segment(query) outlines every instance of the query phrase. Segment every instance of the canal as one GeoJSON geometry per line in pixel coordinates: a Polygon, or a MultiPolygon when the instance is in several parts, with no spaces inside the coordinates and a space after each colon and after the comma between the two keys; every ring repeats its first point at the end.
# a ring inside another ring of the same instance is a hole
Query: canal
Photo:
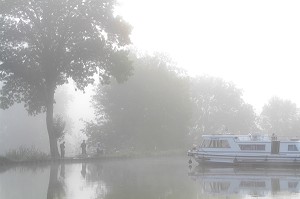
{"type": "Polygon", "coordinates": [[[142,199],[173,199],[226,198],[300,198],[300,177],[299,173],[300,169],[266,168],[242,168],[202,167],[193,162],[192,167],[189,168],[187,157],[160,157],[158,158],[147,158],[114,160],[110,160],[68,164],[36,165],[8,168],[0,168],[0,198],[7,199],[142,199]]]}

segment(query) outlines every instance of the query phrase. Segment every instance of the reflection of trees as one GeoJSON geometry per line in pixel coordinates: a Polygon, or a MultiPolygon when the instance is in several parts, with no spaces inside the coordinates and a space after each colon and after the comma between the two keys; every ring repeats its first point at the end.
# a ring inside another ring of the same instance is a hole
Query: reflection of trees
{"type": "MultiPolygon", "coordinates": [[[[85,178],[89,183],[91,182],[96,185],[95,186],[94,188],[96,195],[95,195],[97,199],[102,199],[106,196],[108,191],[106,182],[104,182],[103,167],[102,163],[96,163],[94,164],[88,164],[86,168],[87,170],[86,174],[86,178],[85,178]]],[[[84,165],[82,165],[82,169],[84,169],[84,165]]]]}
{"type": "Polygon", "coordinates": [[[49,184],[48,186],[47,199],[60,199],[64,197],[65,195],[65,188],[64,190],[65,185],[64,182],[65,166],[62,164],[60,168],[60,178],[58,175],[59,165],[57,164],[52,164],[50,170],[49,184]]]}
{"type": "Polygon", "coordinates": [[[156,198],[168,198],[172,199],[187,198],[194,198],[194,191],[193,187],[181,180],[186,177],[186,172],[182,169],[183,167],[173,160],[169,163],[165,164],[161,164],[161,161],[156,161],[152,164],[151,160],[146,161],[141,161],[119,162],[107,163],[102,165],[98,164],[92,164],[88,166],[87,180],[91,182],[98,182],[97,191],[97,198],[111,199],[116,198],[128,199],[137,198],[149,199],[156,198]],[[103,189],[103,184],[106,188],[106,190],[103,189]],[[107,193],[103,194],[104,190],[107,193]],[[102,182],[105,182],[105,185],[102,182]]]}

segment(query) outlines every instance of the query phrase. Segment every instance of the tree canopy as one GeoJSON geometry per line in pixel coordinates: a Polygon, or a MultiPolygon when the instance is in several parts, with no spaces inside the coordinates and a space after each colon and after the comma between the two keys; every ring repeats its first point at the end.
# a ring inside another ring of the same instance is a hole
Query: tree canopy
{"type": "Polygon", "coordinates": [[[109,150],[115,148],[124,150],[128,149],[151,150],[156,150],[177,149],[185,146],[188,133],[188,126],[190,117],[191,109],[189,97],[189,87],[188,80],[169,60],[162,56],[147,56],[139,58],[134,58],[133,64],[134,68],[134,74],[128,81],[123,84],[119,84],[113,83],[105,87],[99,86],[94,97],[94,107],[96,111],[97,123],[87,123],[87,132],[91,141],[104,143],[109,150]]]}
{"type": "Polygon", "coordinates": [[[223,133],[227,131],[230,133],[249,133],[256,127],[255,122],[256,116],[252,107],[252,106],[244,102],[242,98],[242,92],[240,89],[236,88],[234,84],[225,81],[219,78],[209,77],[204,76],[202,77],[198,77],[191,80],[191,99],[194,105],[191,132],[198,135],[216,133],[223,133]]]}
{"type": "Polygon", "coordinates": [[[262,130],[262,131],[270,134],[275,133],[282,136],[287,136],[298,135],[298,134],[300,130],[300,115],[299,108],[297,108],[296,104],[292,102],[289,100],[284,100],[277,97],[272,97],[267,104],[265,104],[260,115],[260,121],[259,123],[262,130]]]}
{"type": "Polygon", "coordinates": [[[83,90],[89,84],[94,82],[94,74],[98,74],[102,83],[107,83],[112,75],[119,81],[124,81],[131,72],[131,67],[127,57],[128,52],[125,48],[130,42],[129,35],[132,29],[122,18],[114,15],[115,0],[52,0],[48,1],[40,0],[1,0],[0,5],[0,81],[4,82],[0,94],[0,107],[5,109],[16,103],[24,102],[26,108],[31,115],[46,111],[46,118],[52,156],[58,156],[56,142],[53,132],[53,112],[54,94],[57,86],[67,83],[72,79],[78,89],[83,90]]]}

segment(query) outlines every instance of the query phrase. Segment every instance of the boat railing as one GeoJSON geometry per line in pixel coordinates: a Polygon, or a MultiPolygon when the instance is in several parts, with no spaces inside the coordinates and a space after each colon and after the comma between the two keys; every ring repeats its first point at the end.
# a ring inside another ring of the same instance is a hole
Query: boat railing
{"type": "Polygon", "coordinates": [[[238,141],[244,142],[247,141],[270,141],[274,140],[281,141],[299,141],[300,143],[300,137],[296,136],[292,137],[282,136],[276,136],[275,140],[274,137],[267,135],[254,135],[248,134],[250,135],[244,135],[235,137],[235,140],[238,141]]]}
{"type": "Polygon", "coordinates": [[[251,134],[247,134],[249,135],[240,135],[235,137],[235,141],[239,142],[240,140],[240,142],[255,141],[270,141],[270,137],[267,135],[251,134]]]}
{"type": "Polygon", "coordinates": [[[280,141],[300,141],[300,137],[298,136],[289,137],[285,136],[277,136],[277,140],[280,141]]]}
{"type": "Polygon", "coordinates": [[[252,134],[250,133],[247,135],[243,135],[225,134],[219,134],[203,135],[203,137],[205,137],[209,139],[218,139],[221,135],[223,139],[224,138],[232,138],[237,142],[249,142],[258,141],[267,142],[275,140],[280,141],[299,141],[300,143],[300,136],[292,136],[294,137],[286,136],[282,136],[263,134],[256,133],[252,134]]]}

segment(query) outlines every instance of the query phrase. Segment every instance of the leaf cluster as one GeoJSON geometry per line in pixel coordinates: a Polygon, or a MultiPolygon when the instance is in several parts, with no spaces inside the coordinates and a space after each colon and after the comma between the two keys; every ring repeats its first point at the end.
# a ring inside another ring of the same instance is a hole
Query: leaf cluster
{"type": "Polygon", "coordinates": [[[40,0],[12,0],[6,1],[2,0],[0,3],[0,81],[4,82],[0,92],[1,100],[1,108],[7,108],[16,102],[24,102],[27,109],[31,114],[35,114],[45,110],[44,106],[49,94],[55,90],[57,86],[67,83],[70,79],[74,80],[77,88],[83,90],[89,84],[94,83],[94,74],[98,74],[102,83],[108,83],[110,77],[113,76],[119,81],[124,81],[131,72],[130,62],[127,57],[128,53],[126,47],[130,42],[129,35],[131,31],[131,27],[120,17],[114,15],[115,0],[52,0],[48,1],[40,0]]]}

